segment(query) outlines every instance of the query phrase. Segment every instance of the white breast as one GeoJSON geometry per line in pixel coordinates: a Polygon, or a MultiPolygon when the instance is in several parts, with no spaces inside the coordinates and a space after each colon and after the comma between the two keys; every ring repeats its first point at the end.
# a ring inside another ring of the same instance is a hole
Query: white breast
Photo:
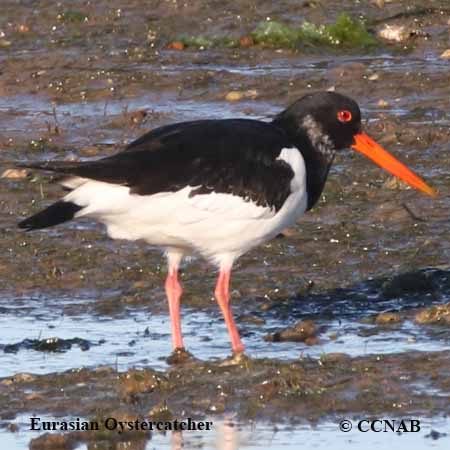
{"type": "Polygon", "coordinates": [[[291,181],[291,194],[286,200],[282,207],[278,212],[276,217],[279,221],[279,227],[281,227],[277,233],[286,227],[294,224],[298,218],[302,216],[306,210],[307,206],[306,175],[306,169],[304,160],[302,154],[295,146],[291,148],[283,148],[278,158],[286,162],[292,169],[294,173],[294,177],[291,181]]]}

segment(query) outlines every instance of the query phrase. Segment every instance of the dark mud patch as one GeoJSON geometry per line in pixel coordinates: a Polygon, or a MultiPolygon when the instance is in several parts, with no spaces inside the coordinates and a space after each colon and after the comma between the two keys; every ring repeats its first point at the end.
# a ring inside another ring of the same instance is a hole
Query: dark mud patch
{"type": "Polygon", "coordinates": [[[0,345],[0,348],[6,353],[17,353],[21,350],[33,350],[41,352],[57,352],[59,353],[68,351],[74,346],[79,347],[82,351],[86,351],[90,349],[93,343],[85,339],[79,338],[63,339],[55,337],[54,338],[40,339],[26,339],[18,343],[5,345],[0,345]]]}

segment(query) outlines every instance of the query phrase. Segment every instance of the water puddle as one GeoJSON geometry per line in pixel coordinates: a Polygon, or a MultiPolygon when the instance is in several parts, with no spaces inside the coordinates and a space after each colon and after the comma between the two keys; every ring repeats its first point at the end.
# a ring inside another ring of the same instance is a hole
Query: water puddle
{"type": "MultiPolygon", "coordinates": [[[[45,295],[14,297],[3,296],[0,300],[0,348],[2,363],[0,370],[0,377],[10,376],[19,372],[41,374],[100,365],[109,365],[121,371],[134,367],[167,368],[166,358],[170,352],[170,326],[168,314],[151,312],[148,306],[128,306],[124,312],[112,317],[93,313],[89,310],[96,300],[96,295],[85,293],[77,297],[66,294],[57,296],[45,295]]],[[[358,317],[388,310],[392,301],[373,301],[370,309],[364,303],[341,299],[329,300],[311,297],[260,316],[264,318],[263,323],[248,323],[239,319],[242,308],[235,307],[237,318],[249,355],[256,358],[274,358],[284,360],[302,357],[319,358],[324,354],[342,352],[352,356],[377,355],[413,351],[436,351],[450,348],[450,331],[447,327],[420,326],[409,320],[384,327],[362,321],[358,317]],[[313,318],[320,331],[316,345],[308,345],[302,342],[268,342],[264,339],[267,335],[306,318],[313,318]]],[[[185,307],[182,312],[183,331],[187,348],[197,357],[204,360],[226,358],[230,353],[228,336],[218,308],[205,311],[185,307]]],[[[423,304],[423,300],[409,300],[409,308],[423,304]]],[[[397,307],[402,304],[396,299],[397,307]]]]}

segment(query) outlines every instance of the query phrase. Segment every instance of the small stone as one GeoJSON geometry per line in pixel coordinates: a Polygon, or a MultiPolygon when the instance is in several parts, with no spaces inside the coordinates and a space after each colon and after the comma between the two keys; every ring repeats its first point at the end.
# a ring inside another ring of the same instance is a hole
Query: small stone
{"type": "Polygon", "coordinates": [[[11,41],[6,40],[1,38],[0,41],[0,49],[1,47],[5,48],[10,46],[11,45],[11,41]]]}
{"type": "Polygon", "coordinates": [[[8,169],[4,171],[0,177],[0,178],[13,179],[22,179],[27,177],[29,173],[26,169],[8,169]]]}
{"type": "Polygon", "coordinates": [[[21,33],[26,33],[30,31],[29,27],[27,25],[23,24],[22,24],[18,26],[18,31],[21,33]]]}
{"type": "Polygon", "coordinates": [[[379,313],[375,319],[375,323],[381,325],[397,323],[400,323],[402,320],[399,314],[391,312],[386,312],[388,313],[379,313]]]}
{"type": "Polygon", "coordinates": [[[406,29],[405,26],[393,25],[386,25],[382,29],[378,31],[378,36],[383,39],[394,42],[402,42],[408,39],[410,34],[406,29]]]}
{"type": "Polygon", "coordinates": [[[226,94],[225,99],[226,100],[230,102],[238,101],[244,98],[244,93],[237,91],[231,91],[226,94]]]}
{"type": "Polygon", "coordinates": [[[450,49],[448,49],[444,51],[440,56],[441,59],[449,60],[450,58],[450,49]]]}
{"type": "Polygon", "coordinates": [[[317,330],[315,323],[311,320],[307,320],[296,323],[293,327],[287,328],[279,332],[273,333],[275,334],[270,334],[265,337],[265,340],[275,342],[289,341],[300,342],[306,342],[308,339],[315,338],[317,330]]]}
{"type": "Polygon", "coordinates": [[[172,50],[181,51],[185,49],[185,45],[183,42],[179,41],[175,41],[168,44],[167,48],[172,50]]]}
{"type": "Polygon", "coordinates": [[[252,37],[250,36],[244,36],[239,39],[239,43],[241,47],[250,47],[254,45],[254,41],[252,37]]]}
{"type": "Polygon", "coordinates": [[[371,74],[368,78],[369,81],[375,81],[379,79],[379,75],[378,73],[375,73],[371,74]]]}
{"type": "Polygon", "coordinates": [[[381,108],[386,108],[390,106],[390,104],[386,101],[384,99],[380,99],[377,103],[377,106],[381,108]]]}
{"type": "Polygon", "coordinates": [[[248,98],[254,99],[258,97],[258,91],[253,89],[249,90],[247,90],[244,94],[245,97],[248,98]]]}

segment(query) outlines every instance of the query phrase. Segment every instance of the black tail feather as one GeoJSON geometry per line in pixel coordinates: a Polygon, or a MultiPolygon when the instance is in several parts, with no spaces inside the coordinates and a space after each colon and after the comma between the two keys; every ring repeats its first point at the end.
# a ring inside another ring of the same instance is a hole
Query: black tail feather
{"type": "Polygon", "coordinates": [[[19,228],[26,229],[27,231],[44,228],[59,224],[72,219],[77,212],[82,209],[82,207],[72,202],[58,201],[47,208],[32,216],[22,221],[18,225],[19,228]]]}

